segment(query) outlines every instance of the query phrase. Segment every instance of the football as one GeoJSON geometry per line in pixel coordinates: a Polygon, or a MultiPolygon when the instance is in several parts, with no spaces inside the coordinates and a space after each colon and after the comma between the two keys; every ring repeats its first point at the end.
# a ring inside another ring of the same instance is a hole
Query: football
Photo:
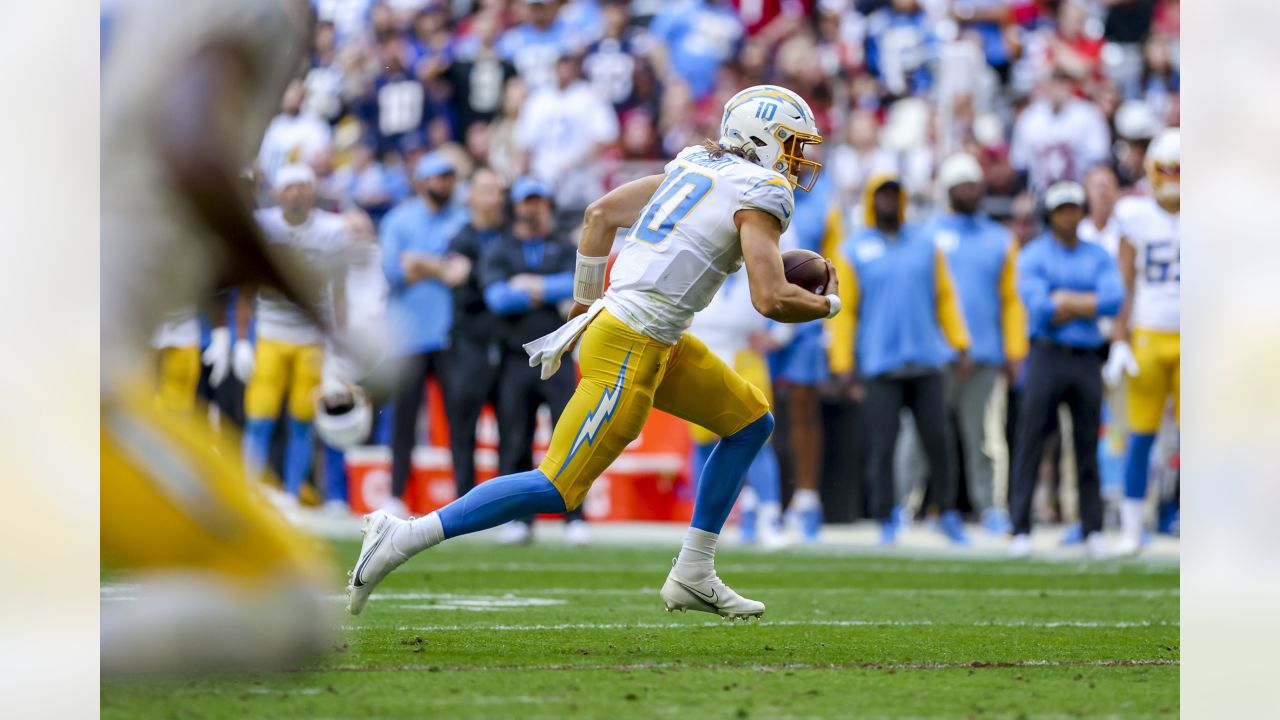
{"type": "Polygon", "coordinates": [[[797,285],[817,294],[824,295],[830,282],[829,272],[825,259],[819,254],[810,250],[796,249],[782,254],[785,277],[789,283],[797,285]]]}

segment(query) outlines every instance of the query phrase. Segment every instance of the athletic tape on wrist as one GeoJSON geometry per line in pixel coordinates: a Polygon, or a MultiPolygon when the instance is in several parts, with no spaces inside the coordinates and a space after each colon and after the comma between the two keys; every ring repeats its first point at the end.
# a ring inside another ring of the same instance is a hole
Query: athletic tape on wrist
{"type": "Polygon", "coordinates": [[[840,297],[835,294],[829,294],[825,296],[829,300],[830,308],[826,317],[829,319],[834,317],[841,311],[842,303],[840,297]]]}
{"type": "Polygon", "coordinates": [[[585,256],[579,252],[577,255],[574,280],[574,299],[578,304],[589,305],[603,296],[608,256],[599,257],[585,256]]]}

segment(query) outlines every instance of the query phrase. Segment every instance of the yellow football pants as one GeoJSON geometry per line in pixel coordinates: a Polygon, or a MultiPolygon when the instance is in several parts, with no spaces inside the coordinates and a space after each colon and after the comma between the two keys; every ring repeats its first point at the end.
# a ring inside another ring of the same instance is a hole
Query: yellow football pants
{"type": "Polygon", "coordinates": [[[322,345],[297,345],[259,338],[255,350],[254,369],[245,392],[245,414],[250,419],[277,419],[287,391],[288,397],[288,413],[293,419],[305,422],[312,421],[314,414],[313,391],[321,381],[322,345]]]}
{"type": "Polygon", "coordinates": [[[1130,430],[1137,434],[1153,434],[1158,431],[1168,399],[1172,398],[1176,415],[1180,418],[1180,334],[1176,332],[1166,332],[1137,329],[1133,331],[1132,346],[1139,369],[1137,376],[1128,378],[1128,407],[1130,430]]]}
{"type": "Polygon", "coordinates": [[[568,510],[580,507],[592,483],[641,432],[650,411],[654,407],[701,426],[721,437],[732,435],[764,415],[770,408],[764,393],[726,365],[694,337],[686,335],[675,345],[666,345],[634,331],[605,310],[592,321],[580,339],[580,366],[582,378],[553,432],[548,452],[539,468],[563,495],[568,510]]]}
{"type": "Polygon", "coordinates": [[[101,554],[105,565],[126,570],[169,569],[207,570],[248,583],[287,574],[321,582],[332,581],[332,570],[325,550],[290,526],[247,479],[240,462],[238,438],[224,437],[193,416],[177,417],[156,408],[146,390],[103,401],[100,420],[101,554]]]}
{"type": "Polygon", "coordinates": [[[200,349],[194,345],[187,347],[167,347],[157,350],[157,400],[161,408],[174,412],[189,413],[195,408],[196,396],[200,375],[200,349]]]}
{"type": "MultiPolygon", "coordinates": [[[[749,383],[762,391],[767,403],[772,407],[773,402],[771,381],[767,362],[761,355],[749,349],[744,349],[735,355],[733,369],[749,383]]],[[[715,441],[719,436],[699,425],[691,424],[690,429],[692,439],[697,444],[701,445],[715,441]]]]}

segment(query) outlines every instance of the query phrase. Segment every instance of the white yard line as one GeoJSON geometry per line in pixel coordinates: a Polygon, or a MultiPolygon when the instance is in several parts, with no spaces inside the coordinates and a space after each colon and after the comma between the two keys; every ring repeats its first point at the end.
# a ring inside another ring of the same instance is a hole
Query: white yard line
{"type": "MultiPolygon", "coordinates": [[[[925,620],[764,620],[745,624],[775,626],[824,627],[914,627],[921,626],[952,627],[1054,628],[1119,629],[1155,627],[1180,627],[1180,621],[1128,621],[1106,622],[1071,620],[1045,621],[1008,621],[940,622],[925,620]]],[[[625,623],[483,624],[418,625],[397,627],[398,631],[412,632],[493,631],[557,631],[587,629],[678,629],[728,627],[733,625],[728,621],[709,621],[705,622],[625,623]]],[[[340,630],[357,630],[362,628],[345,625],[340,630]]]]}
{"type": "Polygon", "coordinates": [[[772,672],[782,670],[841,670],[854,669],[887,670],[1009,669],[1028,668],[1180,666],[1180,660],[1157,658],[1134,660],[1047,660],[975,661],[951,663],[792,663],[733,665],[704,665],[662,662],[611,664],[571,664],[567,663],[487,666],[465,665],[454,666],[416,663],[388,665],[348,665],[328,666],[326,670],[355,672],[454,671],[588,671],[607,670],[620,671],[653,670],[693,671],[702,670],[737,670],[750,669],[762,672],[772,672]]]}

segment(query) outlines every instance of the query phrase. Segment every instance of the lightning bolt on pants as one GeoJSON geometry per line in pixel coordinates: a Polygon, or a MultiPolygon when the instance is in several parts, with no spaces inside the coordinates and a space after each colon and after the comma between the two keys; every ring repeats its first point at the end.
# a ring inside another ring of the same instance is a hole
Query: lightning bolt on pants
{"type": "Polygon", "coordinates": [[[641,335],[606,311],[594,319],[581,338],[579,351],[582,379],[555,428],[548,452],[539,468],[563,495],[567,509],[579,507],[592,483],[640,433],[651,409],[655,407],[705,428],[721,438],[731,436],[765,415],[770,407],[764,393],[710,352],[702,342],[686,334],[674,347],[641,335]]]}

